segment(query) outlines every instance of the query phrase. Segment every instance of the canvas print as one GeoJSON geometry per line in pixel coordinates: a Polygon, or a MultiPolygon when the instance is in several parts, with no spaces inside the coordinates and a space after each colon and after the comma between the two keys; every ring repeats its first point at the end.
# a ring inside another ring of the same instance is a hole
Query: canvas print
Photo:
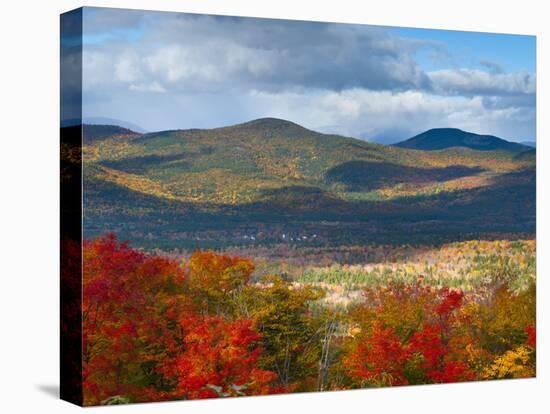
{"type": "Polygon", "coordinates": [[[61,397],[84,406],[325,391],[535,377],[536,371],[536,41],[534,36],[84,7],[61,16],[61,251],[62,258],[61,397]]]}

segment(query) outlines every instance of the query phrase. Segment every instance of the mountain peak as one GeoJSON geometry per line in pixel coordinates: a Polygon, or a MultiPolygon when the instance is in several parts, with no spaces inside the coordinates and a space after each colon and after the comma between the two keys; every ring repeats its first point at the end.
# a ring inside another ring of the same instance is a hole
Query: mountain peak
{"type": "Polygon", "coordinates": [[[321,134],[303,127],[300,125],[293,122],[282,119],[271,117],[265,117],[234,125],[220,128],[220,130],[238,132],[246,134],[254,134],[259,137],[268,138],[272,138],[276,136],[282,136],[295,138],[304,136],[323,135],[321,134]]]}
{"type": "Polygon", "coordinates": [[[411,149],[424,150],[440,150],[453,147],[464,147],[476,150],[485,151],[493,151],[498,150],[516,152],[520,152],[529,148],[519,143],[510,142],[492,135],[482,135],[473,133],[456,128],[435,128],[426,131],[411,138],[393,145],[398,147],[411,149]]]}
{"type": "Polygon", "coordinates": [[[431,128],[424,132],[424,134],[433,133],[451,133],[464,134],[468,134],[468,132],[458,128],[443,127],[441,128],[431,128]]]}
{"type": "Polygon", "coordinates": [[[306,129],[299,125],[290,121],[278,118],[270,117],[263,117],[265,118],[260,118],[240,124],[240,126],[250,126],[266,128],[297,128],[295,127],[306,129]]]}

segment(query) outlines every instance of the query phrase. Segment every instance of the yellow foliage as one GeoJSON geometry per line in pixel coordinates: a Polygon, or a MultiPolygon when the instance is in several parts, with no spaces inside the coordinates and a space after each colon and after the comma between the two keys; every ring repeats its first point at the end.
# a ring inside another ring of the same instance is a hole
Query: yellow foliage
{"type": "Polygon", "coordinates": [[[509,351],[495,359],[491,366],[486,368],[483,373],[483,378],[488,379],[521,378],[533,377],[535,374],[535,370],[534,366],[531,362],[531,357],[532,351],[524,346],[520,346],[515,349],[509,351]]]}

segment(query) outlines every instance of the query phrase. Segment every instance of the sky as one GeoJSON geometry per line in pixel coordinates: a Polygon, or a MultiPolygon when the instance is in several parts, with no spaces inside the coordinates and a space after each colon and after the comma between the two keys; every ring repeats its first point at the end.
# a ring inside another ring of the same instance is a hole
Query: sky
{"type": "Polygon", "coordinates": [[[514,141],[534,140],[536,127],[536,42],[534,36],[497,34],[267,19],[246,18],[115,9],[85,8],[83,14],[83,87],[82,109],[84,119],[110,118],[134,124],[148,131],[175,129],[221,127],[263,117],[275,117],[289,120],[314,130],[387,143],[399,141],[431,128],[452,127],[482,134],[490,134],[514,141]]]}

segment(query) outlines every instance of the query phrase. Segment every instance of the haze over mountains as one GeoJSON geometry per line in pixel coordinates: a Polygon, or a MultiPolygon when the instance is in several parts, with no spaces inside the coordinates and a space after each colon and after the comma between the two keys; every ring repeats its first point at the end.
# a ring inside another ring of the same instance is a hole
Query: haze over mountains
{"type": "Polygon", "coordinates": [[[223,128],[178,130],[139,134],[121,127],[85,125],[84,174],[87,196],[84,201],[86,213],[85,230],[90,234],[110,228],[145,246],[150,239],[176,245],[199,243],[231,245],[245,243],[279,243],[284,235],[293,234],[305,243],[356,243],[434,240],[454,240],[475,235],[508,232],[529,233],[534,231],[535,179],[534,149],[495,137],[478,135],[451,129],[431,130],[396,145],[386,146],[352,138],[315,132],[288,121],[272,118],[264,118],[223,128]]]}

